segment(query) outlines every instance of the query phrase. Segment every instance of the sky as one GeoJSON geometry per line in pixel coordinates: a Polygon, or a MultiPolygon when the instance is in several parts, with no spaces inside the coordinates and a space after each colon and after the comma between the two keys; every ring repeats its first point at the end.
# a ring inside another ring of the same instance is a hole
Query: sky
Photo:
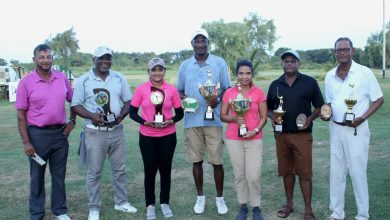
{"type": "MultiPolygon", "coordinates": [[[[240,22],[251,13],[257,13],[262,19],[273,20],[276,27],[276,35],[278,39],[273,46],[275,50],[281,47],[285,47],[300,50],[332,48],[335,40],[343,36],[350,37],[356,48],[363,48],[371,34],[381,31],[383,26],[383,0],[296,0],[292,1],[282,0],[200,0],[193,1],[181,0],[13,0],[3,0],[1,4],[0,23],[0,58],[7,60],[17,60],[21,62],[31,62],[33,49],[39,44],[53,37],[57,34],[73,28],[79,42],[80,52],[92,54],[96,47],[103,45],[109,46],[116,52],[154,52],[158,54],[166,52],[177,52],[184,49],[191,49],[190,40],[192,33],[201,27],[202,23],[215,21],[223,19],[225,23],[232,22],[240,22]]],[[[390,0],[385,0],[385,22],[389,23],[390,11],[390,0]]]]}

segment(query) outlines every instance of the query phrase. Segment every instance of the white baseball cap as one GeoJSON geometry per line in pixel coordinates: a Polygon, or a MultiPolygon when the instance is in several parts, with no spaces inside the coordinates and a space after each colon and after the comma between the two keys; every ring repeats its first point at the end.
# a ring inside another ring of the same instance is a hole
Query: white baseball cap
{"type": "Polygon", "coordinates": [[[192,34],[191,42],[196,36],[201,35],[208,39],[209,38],[208,35],[207,31],[204,29],[200,29],[196,31],[192,34]]]}
{"type": "Polygon", "coordinates": [[[94,57],[100,57],[106,54],[108,54],[112,56],[113,54],[113,52],[109,47],[105,46],[101,46],[97,48],[94,53],[94,57]]]}

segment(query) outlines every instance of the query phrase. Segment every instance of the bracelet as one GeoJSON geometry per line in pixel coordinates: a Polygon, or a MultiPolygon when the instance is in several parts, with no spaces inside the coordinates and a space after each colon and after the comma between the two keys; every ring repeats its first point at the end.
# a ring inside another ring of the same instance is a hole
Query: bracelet
{"type": "Polygon", "coordinates": [[[70,123],[74,125],[76,125],[76,121],[73,119],[72,119],[67,123],[70,123]]]}
{"type": "Polygon", "coordinates": [[[259,129],[257,128],[254,129],[254,130],[256,133],[257,135],[259,133],[259,129]]]}

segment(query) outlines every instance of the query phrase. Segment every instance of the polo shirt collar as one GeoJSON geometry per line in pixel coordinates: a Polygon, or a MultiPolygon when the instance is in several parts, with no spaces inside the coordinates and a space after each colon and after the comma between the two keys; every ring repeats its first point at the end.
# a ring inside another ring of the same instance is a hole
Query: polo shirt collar
{"type": "MultiPolygon", "coordinates": [[[[89,72],[89,76],[93,79],[95,80],[102,81],[102,79],[96,75],[94,71],[93,72],[93,68],[91,68],[89,72]]],[[[106,80],[110,77],[112,72],[111,71],[110,69],[107,77],[106,80]]]]}
{"type": "MultiPolygon", "coordinates": [[[[209,52],[208,55],[207,59],[206,59],[204,64],[201,65],[205,65],[209,63],[212,58],[211,59],[211,55],[209,52]]],[[[190,58],[192,59],[192,63],[197,64],[199,64],[198,60],[195,58],[195,54],[190,58]]]]}
{"type": "MultiPolygon", "coordinates": [[[[279,80],[279,83],[286,83],[285,77],[285,73],[281,75],[278,80],[279,80]]],[[[299,72],[298,71],[296,80],[299,80],[297,79],[301,78],[302,74],[299,72]]]]}
{"type": "MultiPolygon", "coordinates": [[[[167,84],[165,80],[163,80],[162,89],[166,89],[167,84]]],[[[153,85],[151,81],[150,80],[146,83],[150,86],[148,87],[153,87],[153,85]]]]}
{"type": "MultiPolygon", "coordinates": [[[[349,71],[348,74],[349,76],[350,72],[352,74],[358,72],[358,67],[357,63],[352,60],[351,66],[349,71]]],[[[337,70],[340,64],[338,64],[334,70],[335,71],[331,72],[331,75],[336,78],[337,76],[337,70]]]]}
{"type": "MultiPolygon", "coordinates": [[[[36,69],[34,69],[32,73],[33,74],[33,78],[34,82],[44,81],[46,81],[42,79],[38,74],[36,69]]],[[[55,74],[52,74],[56,71],[53,69],[51,69],[50,80],[50,81],[54,81],[53,80],[58,78],[59,77],[55,74]]]]}

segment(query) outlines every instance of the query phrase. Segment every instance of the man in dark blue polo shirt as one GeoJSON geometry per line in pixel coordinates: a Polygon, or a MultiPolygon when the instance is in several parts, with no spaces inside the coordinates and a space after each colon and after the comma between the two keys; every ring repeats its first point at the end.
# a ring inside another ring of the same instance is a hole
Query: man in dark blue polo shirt
{"type": "Polygon", "coordinates": [[[321,107],[324,103],[320,89],[317,82],[314,78],[299,72],[300,62],[300,56],[295,50],[288,50],[281,55],[284,74],[280,77],[272,82],[269,88],[267,96],[268,115],[272,122],[275,132],[276,149],[278,161],[278,172],[279,176],[283,176],[284,187],[287,201],[277,213],[277,217],[286,218],[293,210],[293,194],[295,182],[295,175],[299,175],[299,181],[305,204],[304,220],[315,219],[311,206],[312,176],[312,129],[313,121],[318,117],[321,107]],[[275,109],[284,112],[282,119],[275,117],[275,109]],[[275,121],[280,126],[275,127],[275,121]],[[313,105],[314,111],[311,110],[313,105]]]}

